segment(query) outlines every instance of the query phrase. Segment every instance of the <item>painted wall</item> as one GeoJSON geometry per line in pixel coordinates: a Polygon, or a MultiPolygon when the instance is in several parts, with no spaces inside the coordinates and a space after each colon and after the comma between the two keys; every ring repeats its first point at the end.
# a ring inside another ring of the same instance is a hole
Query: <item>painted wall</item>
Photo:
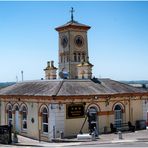
{"type": "MultiPolygon", "coordinates": [[[[19,114],[19,121],[20,125],[19,127],[21,134],[32,138],[37,139],[39,138],[39,130],[42,130],[41,117],[40,113],[39,112],[41,105],[46,104],[47,107],[49,111],[49,115],[48,119],[49,125],[49,133],[44,135],[41,131],[41,139],[46,141],[51,140],[55,135],[55,139],[60,137],[60,132],[63,131],[65,137],[68,136],[73,136],[78,134],[79,133],[83,123],[84,123],[85,118],[81,118],[67,119],[66,116],[66,104],[55,104],[51,105],[48,101],[44,103],[37,103],[30,99],[30,100],[25,103],[27,107],[28,112],[27,119],[27,126],[28,126],[26,131],[22,130],[22,126],[21,114],[19,114]],[[53,131],[53,127],[55,127],[55,131],[53,131]],[[34,119],[34,122],[32,122],[32,119],[34,119]]],[[[143,103],[137,96],[135,101],[134,97],[129,103],[128,98],[122,98],[124,97],[120,98],[111,98],[108,104],[105,99],[101,98],[98,100],[91,101],[90,103],[86,103],[85,108],[85,110],[92,106],[96,107],[98,111],[98,123],[99,131],[100,133],[104,132],[105,126],[107,129],[107,131],[110,131],[110,123],[114,123],[114,113],[113,109],[115,104],[118,103],[122,105],[124,109],[123,112],[123,122],[128,122],[130,119],[134,125],[135,121],[143,119],[143,103]]],[[[1,106],[1,125],[3,124],[7,124],[7,118],[6,105],[10,100],[10,102],[13,106],[17,102],[15,101],[11,101],[11,99],[6,101],[6,102],[2,101],[1,106]]],[[[83,130],[83,134],[88,132],[88,121],[86,120],[83,130]]],[[[24,103],[22,101],[18,102],[20,108],[22,104],[24,103]]],[[[13,112],[13,119],[15,116],[15,112],[13,112]]],[[[88,100],[84,100],[85,102],[88,100]]],[[[15,119],[14,122],[15,124],[15,119]]]]}

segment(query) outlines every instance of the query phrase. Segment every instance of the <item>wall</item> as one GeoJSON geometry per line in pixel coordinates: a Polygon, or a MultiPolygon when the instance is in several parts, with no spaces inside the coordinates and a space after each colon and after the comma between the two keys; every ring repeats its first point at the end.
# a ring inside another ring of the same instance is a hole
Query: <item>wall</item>
{"type": "Polygon", "coordinates": [[[49,139],[51,140],[53,138],[58,138],[60,137],[60,133],[61,131],[64,132],[64,105],[62,104],[50,104],[49,107],[49,139]],[[55,131],[53,130],[55,127],[55,131]]]}
{"type": "MultiPolygon", "coordinates": [[[[23,102],[24,101],[28,109],[28,113],[27,120],[28,129],[25,131],[22,130],[21,123],[21,114],[19,114],[19,120],[20,126],[19,127],[21,134],[32,138],[37,139],[39,138],[39,129],[40,131],[42,126],[41,123],[41,117],[39,113],[39,108],[40,110],[41,105],[45,104],[48,107],[49,111],[49,119],[48,117],[49,125],[49,133],[45,135],[41,133],[41,139],[47,141],[51,140],[55,135],[56,139],[60,137],[60,131],[64,131],[64,136],[73,136],[78,134],[79,133],[83,123],[85,119],[83,116],[83,118],[67,119],[66,116],[66,105],[68,102],[61,101],[61,103],[56,103],[55,105],[56,100],[52,103],[47,100],[39,103],[38,104],[34,98],[34,100],[28,99],[27,101],[21,100],[20,101],[14,100],[10,98],[10,101],[8,98],[6,102],[2,101],[1,106],[1,125],[7,124],[7,118],[6,105],[9,101],[13,106],[17,103],[21,106],[23,102]],[[55,133],[53,133],[53,127],[55,127],[55,133]],[[32,123],[32,118],[34,118],[34,123],[32,123]]],[[[140,97],[133,97],[129,99],[129,97],[113,97],[115,98],[110,98],[108,102],[107,103],[107,98],[101,98],[94,100],[88,101],[87,99],[79,100],[78,99],[76,103],[86,103],[85,108],[85,112],[89,107],[94,106],[97,108],[98,112],[98,123],[99,131],[100,133],[104,132],[104,127],[107,127],[107,130],[110,131],[110,123],[114,123],[114,113],[113,108],[116,103],[122,104],[124,109],[123,112],[123,122],[133,121],[131,122],[135,125],[135,121],[138,120],[143,119],[143,111],[142,100],[140,100],[140,97]]],[[[88,131],[88,122],[87,119],[83,129],[83,133],[87,133],[88,131]]],[[[13,119],[15,115],[15,111],[13,114],[13,119]]],[[[70,104],[70,97],[68,100],[70,104]]]]}
{"type": "Polygon", "coordinates": [[[26,104],[28,108],[27,125],[28,123],[27,134],[31,137],[35,137],[37,139],[39,135],[38,124],[38,108],[39,108],[37,103],[26,103],[26,104]],[[33,124],[32,119],[34,119],[34,123],[33,124]],[[29,132],[30,131],[32,132],[29,132]]]}
{"type": "MultiPolygon", "coordinates": [[[[129,103],[129,98],[127,97],[122,98],[124,97],[118,98],[111,98],[108,105],[107,106],[105,101],[103,102],[102,100],[104,99],[99,99],[101,100],[100,102],[96,101],[95,101],[91,103],[87,103],[85,107],[85,109],[86,111],[88,107],[93,106],[98,107],[98,121],[99,133],[103,133],[106,127],[108,133],[110,130],[110,123],[114,123],[114,115],[113,106],[114,108],[115,104],[119,104],[123,106],[123,123],[128,123],[126,122],[131,121],[135,126],[135,121],[139,119],[139,120],[142,119],[143,114],[142,109],[142,100],[138,100],[141,98],[137,98],[136,101],[133,97],[129,103]],[[131,110],[131,109],[133,109],[133,116],[131,110]]],[[[65,128],[66,136],[75,135],[77,135],[79,132],[83,123],[85,118],[70,119],[66,119],[66,112],[65,115],[65,128]],[[75,126],[72,126],[73,125],[75,126]]],[[[86,122],[83,129],[83,133],[89,132],[88,131],[88,123],[86,120],[86,122]]]]}
{"type": "Polygon", "coordinates": [[[133,100],[131,103],[131,110],[133,110],[131,113],[132,123],[135,124],[136,120],[142,120],[143,118],[143,111],[142,104],[142,100],[133,100]]]}

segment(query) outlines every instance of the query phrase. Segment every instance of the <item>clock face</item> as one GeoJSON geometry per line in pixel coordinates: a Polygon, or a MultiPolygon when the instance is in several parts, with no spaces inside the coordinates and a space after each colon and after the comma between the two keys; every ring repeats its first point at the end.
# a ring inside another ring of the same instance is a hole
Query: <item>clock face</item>
{"type": "Polygon", "coordinates": [[[77,35],[74,40],[75,44],[79,47],[82,47],[84,43],[84,40],[82,36],[78,35],[77,35]]]}
{"type": "Polygon", "coordinates": [[[63,47],[64,48],[67,46],[68,40],[66,36],[63,36],[61,40],[61,44],[63,47]]]}

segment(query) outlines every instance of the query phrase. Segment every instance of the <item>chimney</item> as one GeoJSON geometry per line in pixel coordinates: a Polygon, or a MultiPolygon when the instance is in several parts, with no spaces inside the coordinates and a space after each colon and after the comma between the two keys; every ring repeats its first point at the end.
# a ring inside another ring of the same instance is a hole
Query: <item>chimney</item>
{"type": "Polygon", "coordinates": [[[48,67],[50,67],[50,61],[48,61],[47,64],[48,67]]]}
{"type": "Polygon", "coordinates": [[[54,61],[51,61],[51,67],[54,67],[54,61]]]}
{"type": "Polygon", "coordinates": [[[47,64],[47,68],[43,70],[45,70],[45,78],[48,79],[56,79],[56,73],[57,69],[58,68],[54,67],[54,61],[48,61],[47,64]]]}

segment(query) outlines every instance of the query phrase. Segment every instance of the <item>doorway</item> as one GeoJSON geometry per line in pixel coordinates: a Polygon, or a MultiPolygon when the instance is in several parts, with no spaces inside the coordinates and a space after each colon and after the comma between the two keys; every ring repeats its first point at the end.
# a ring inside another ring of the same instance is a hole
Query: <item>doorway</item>
{"type": "Polygon", "coordinates": [[[99,132],[98,117],[98,109],[97,111],[96,107],[92,107],[94,106],[90,107],[88,110],[88,114],[87,112],[88,116],[88,120],[90,133],[95,132],[95,135],[98,136],[99,132]]]}

